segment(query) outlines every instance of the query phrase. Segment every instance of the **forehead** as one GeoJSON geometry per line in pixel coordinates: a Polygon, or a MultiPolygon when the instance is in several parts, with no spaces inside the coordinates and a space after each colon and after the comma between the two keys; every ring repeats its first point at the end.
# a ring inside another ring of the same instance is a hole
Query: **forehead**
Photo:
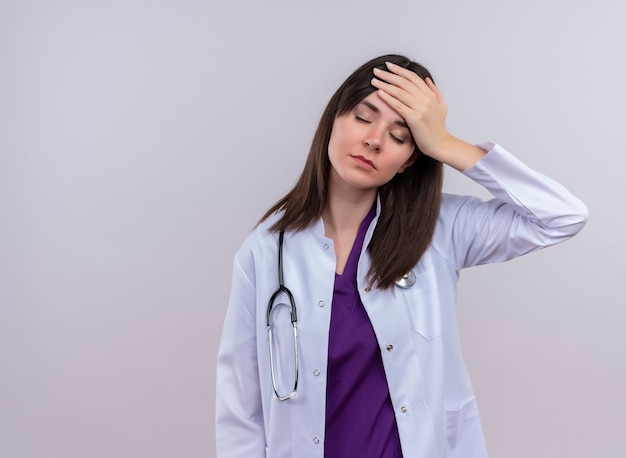
{"type": "Polygon", "coordinates": [[[402,127],[407,127],[405,120],[398,112],[389,105],[379,96],[378,92],[373,92],[367,96],[358,103],[355,108],[356,109],[360,108],[369,110],[379,116],[389,120],[389,121],[402,127]]]}
{"type": "Polygon", "coordinates": [[[378,92],[373,92],[358,103],[357,106],[365,107],[377,113],[387,116],[399,119],[404,121],[404,118],[386,102],[381,98],[378,92]]]}

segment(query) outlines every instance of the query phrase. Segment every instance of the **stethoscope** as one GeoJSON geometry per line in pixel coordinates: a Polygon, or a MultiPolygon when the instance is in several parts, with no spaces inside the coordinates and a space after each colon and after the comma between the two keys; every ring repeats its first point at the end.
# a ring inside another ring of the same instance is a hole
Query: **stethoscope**
{"type": "Polygon", "coordinates": [[[297,331],[297,313],[295,301],[292,292],[284,285],[283,274],[283,247],[284,231],[281,230],[279,234],[278,251],[278,276],[279,286],[269,299],[267,310],[267,326],[269,345],[269,356],[272,386],[276,397],[279,401],[283,401],[294,398],[297,392],[299,362],[298,358],[297,331]],[[276,381],[274,359],[273,331],[271,321],[271,314],[274,307],[275,300],[281,293],[285,293],[289,298],[292,328],[293,328],[293,338],[295,365],[294,368],[295,374],[293,388],[290,394],[283,396],[279,393],[276,381]]]}
{"type": "MultiPolygon", "coordinates": [[[[272,387],[276,397],[280,401],[284,401],[295,398],[297,393],[299,364],[298,353],[297,311],[293,293],[284,285],[283,272],[283,249],[284,231],[280,230],[278,244],[278,278],[279,286],[271,296],[268,302],[266,318],[269,344],[269,356],[272,387]],[[289,299],[290,314],[293,331],[294,363],[294,383],[291,392],[287,395],[281,395],[278,388],[275,373],[273,331],[271,320],[271,315],[275,305],[275,300],[281,293],[285,293],[289,299]]],[[[416,282],[416,274],[411,270],[395,282],[398,287],[403,288],[411,288],[416,282]]]]}

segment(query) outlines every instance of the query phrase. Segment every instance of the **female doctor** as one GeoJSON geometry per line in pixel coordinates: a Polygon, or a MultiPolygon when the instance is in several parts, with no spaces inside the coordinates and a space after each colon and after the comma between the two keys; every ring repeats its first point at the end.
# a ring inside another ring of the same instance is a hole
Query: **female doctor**
{"type": "Polygon", "coordinates": [[[449,134],[444,123],[448,107],[426,68],[400,55],[385,55],[368,62],[354,72],[333,95],[319,123],[304,170],[292,190],[270,208],[235,256],[231,293],[218,356],[217,379],[217,457],[328,458],[450,457],[475,458],[487,456],[477,407],[460,348],[455,307],[457,281],[461,268],[506,260],[566,240],[580,231],[587,219],[586,207],[559,184],[526,166],[495,143],[471,145],[449,134]],[[484,203],[476,198],[442,194],[442,164],[450,165],[489,190],[494,198],[484,203]]]}

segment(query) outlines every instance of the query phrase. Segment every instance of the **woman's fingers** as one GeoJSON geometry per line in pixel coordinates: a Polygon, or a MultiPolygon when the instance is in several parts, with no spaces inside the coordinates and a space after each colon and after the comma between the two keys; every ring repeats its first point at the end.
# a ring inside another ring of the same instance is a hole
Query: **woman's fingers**
{"type": "Polygon", "coordinates": [[[406,105],[415,107],[415,104],[422,104],[426,101],[432,102],[433,101],[441,102],[443,99],[439,90],[430,79],[423,80],[414,72],[394,64],[387,63],[388,71],[375,68],[374,71],[375,79],[372,80],[372,85],[384,91],[393,96],[406,105]]]}
{"type": "Polygon", "coordinates": [[[388,62],[386,63],[388,71],[376,68],[374,70],[375,75],[389,83],[395,85],[413,93],[417,90],[422,91],[427,94],[430,94],[431,88],[423,79],[414,72],[398,65],[388,62]]]}
{"type": "Polygon", "coordinates": [[[375,69],[374,73],[375,78],[385,83],[381,88],[401,98],[405,92],[407,96],[419,96],[433,92],[425,85],[425,84],[415,73],[411,72],[418,81],[414,81],[414,79],[409,79],[403,76],[379,69],[375,69]]]}
{"type": "Polygon", "coordinates": [[[383,97],[384,100],[404,117],[410,117],[410,111],[420,111],[425,107],[436,101],[436,96],[431,92],[430,96],[414,87],[405,89],[398,85],[375,78],[370,82],[374,87],[384,92],[387,97],[383,97]],[[393,100],[389,100],[390,96],[393,100]]]}
{"type": "MultiPolygon", "coordinates": [[[[372,78],[371,84],[378,89],[382,91],[388,95],[394,97],[397,101],[409,106],[410,103],[408,99],[414,95],[410,93],[398,86],[377,78],[372,78]]],[[[394,106],[395,110],[398,108],[394,106]]]]}
{"type": "Polygon", "coordinates": [[[387,92],[383,89],[379,87],[378,95],[381,99],[402,116],[405,120],[410,119],[410,107],[402,102],[395,96],[387,92]]]}
{"type": "Polygon", "coordinates": [[[421,117],[434,110],[436,112],[443,108],[445,111],[445,105],[441,105],[438,95],[428,87],[423,80],[425,90],[418,89],[414,86],[409,86],[404,88],[399,85],[376,78],[371,81],[372,85],[380,91],[379,94],[383,100],[398,112],[409,124],[414,121],[416,116],[421,117]]]}

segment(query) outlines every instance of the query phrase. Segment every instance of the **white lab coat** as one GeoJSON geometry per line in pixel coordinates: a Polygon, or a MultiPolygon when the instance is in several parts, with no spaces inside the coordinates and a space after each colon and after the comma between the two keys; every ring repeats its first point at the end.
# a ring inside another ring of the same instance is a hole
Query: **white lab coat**
{"type": "MultiPolygon", "coordinates": [[[[443,195],[438,223],[431,245],[413,270],[417,278],[416,285],[406,289],[395,287],[390,290],[366,289],[365,277],[371,265],[366,248],[376,225],[379,211],[368,229],[358,265],[358,291],[377,336],[399,431],[404,456],[408,458],[483,458],[487,454],[475,399],[462,356],[458,333],[455,301],[458,276],[461,268],[487,263],[503,261],[569,239],[582,228],[587,218],[587,208],[558,183],[530,169],[497,145],[485,144],[491,152],[463,173],[489,190],[495,198],[485,203],[474,197],[443,195]]],[[[285,233],[284,250],[284,282],[293,293],[297,304],[300,354],[298,394],[296,398],[282,402],[274,399],[270,376],[266,316],[268,299],[277,287],[277,235],[266,230],[276,220],[274,216],[256,228],[245,241],[235,257],[231,293],[218,355],[216,424],[218,457],[322,458],[324,451],[326,378],[330,313],[334,285],[335,259],[332,240],[325,237],[321,219],[306,231],[285,233]]],[[[289,356],[280,361],[280,373],[290,374],[294,364],[289,356]]],[[[280,348],[289,348],[290,340],[282,340],[280,348]]]]}

